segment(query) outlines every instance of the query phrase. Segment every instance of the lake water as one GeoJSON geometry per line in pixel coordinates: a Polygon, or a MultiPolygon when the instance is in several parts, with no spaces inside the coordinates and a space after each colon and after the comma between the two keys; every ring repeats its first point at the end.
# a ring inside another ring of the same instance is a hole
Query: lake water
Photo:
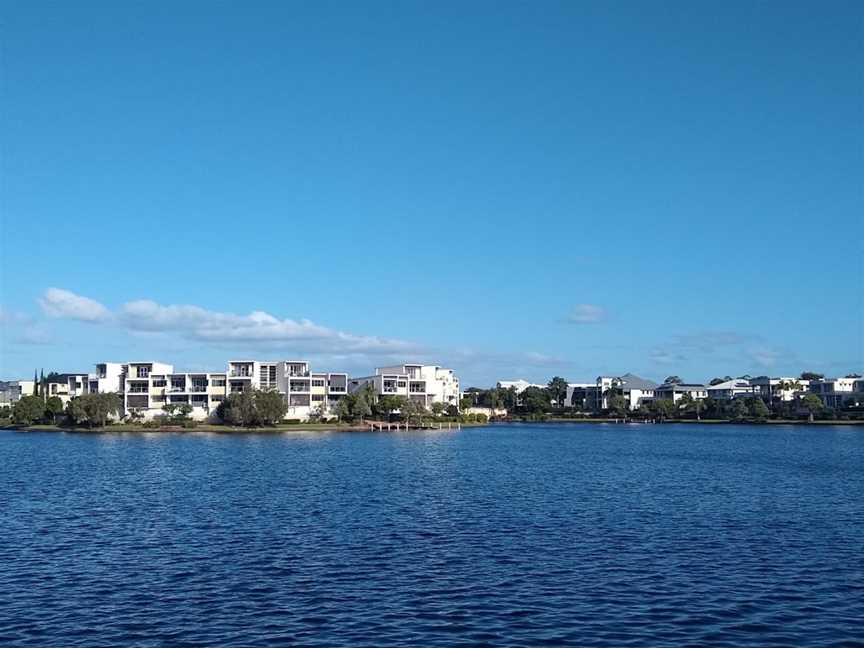
{"type": "Polygon", "coordinates": [[[0,644],[8,646],[178,646],[229,645],[385,646],[524,645],[632,646],[864,645],[864,427],[637,426],[584,424],[495,426],[437,433],[320,433],[308,435],[106,434],[0,433],[0,644]]]}

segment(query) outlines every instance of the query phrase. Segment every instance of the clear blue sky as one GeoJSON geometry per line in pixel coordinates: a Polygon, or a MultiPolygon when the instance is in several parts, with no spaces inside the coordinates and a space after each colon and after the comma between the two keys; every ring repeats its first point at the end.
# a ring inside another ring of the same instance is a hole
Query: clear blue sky
{"type": "Polygon", "coordinates": [[[544,381],[556,373],[573,381],[632,371],[658,380],[673,372],[690,381],[728,374],[796,374],[805,368],[838,375],[862,368],[864,217],[864,5],[860,2],[489,2],[49,3],[5,2],[2,7],[2,222],[0,378],[27,377],[35,367],[61,371],[92,370],[93,362],[154,358],[191,370],[222,367],[229,357],[310,358],[319,369],[365,372],[382,363],[417,360],[454,366],[466,386],[519,377],[544,381]]]}

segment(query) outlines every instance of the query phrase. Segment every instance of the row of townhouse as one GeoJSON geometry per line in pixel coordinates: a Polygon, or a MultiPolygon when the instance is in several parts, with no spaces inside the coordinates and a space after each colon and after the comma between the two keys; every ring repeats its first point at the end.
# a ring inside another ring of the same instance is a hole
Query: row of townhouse
{"type": "Polygon", "coordinates": [[[657,399],[667,399],[677,402],[686,395],[695,400],[710,398],[717,400],[728,400],[738,398],[760,397],[768,402],[789,402],[800,398],[807,393],[814,393],[821,398],[826,407],[839,408],[850,402],[864,404],[864,379],[852,377],[809,380],[787,377],[776,377],[738,378],[712,385],[681,383],[658,384],[629,373],[619,377],[601,376],[593,383],[569,383],[565,402],[566,406],[594,410],[608,409],[610,396],[622,395],[629,410],[636,410],[645,402],[657,399]]]}
{"type": "MultiPolygon", "coordinates": [[[[191,417],[197,420],[214,420],[220,403],[231,394],[254,389],[275,390],[285,397],[287,409],[286,418],[306,420],[314,414],[328,415],[332,413],[339,399],[370,384],[377,395],[403,395],[430,407],[435,402],[459,406],[459,381],[453,370],[436,366],[413,364],[377,368],[372,376],[351,379],[345,372],[314,372],[307,361],[298,360],[278,361],[231,360],[224,371],[208,372],[177,372],[172,364],[153,361],[97,364],[95,372],[90,374],[63,374],[52,379],[47,386],[46,395],[59,397],[66,404],[71,398],[90,393],[118,393],[121,397],[124,416],[136,411],[147,420],[163,414],[166,405],[187,405],[192,408],[191,417]]],[[[34,394],[34,383],[30,381],[11,381],[1,393],[7,396],[10,403],[25,395],[34,394]]]]}

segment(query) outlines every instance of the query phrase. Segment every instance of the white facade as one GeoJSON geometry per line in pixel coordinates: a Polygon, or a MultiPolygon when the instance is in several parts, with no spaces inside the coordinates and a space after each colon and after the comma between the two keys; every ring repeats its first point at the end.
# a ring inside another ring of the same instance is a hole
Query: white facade
{"type": "Polygon", "coordinates": [[[460,388],[458,379],[453,370],[432,365],[407,364],[403,365],[375,368],[375,375],[350,379],[350,391],[354,392],[366,385],[371,385],[377,395],[387,395],[402,396],[417,401],[427,408],[436,403],[459,407],[460,388]]]}
{"type": "Polygon", "coordinates": [[[864,381],[859,378],[849,377],[851,378],[829,378],[810,381],[809,386],[809,391],[819,396],[825,406],[838,409],[844,407],[848,401],[857,402],[856,390],[864,389],[864,381]]]}
{"type": "Polygon", "coordinates": [[[23,396],[28,396],[33,395],[35,382],[31,380],[14,380],[12,381],[3,381],[0,385],[0,405],[11,405],[18,401],[23,396]]]}

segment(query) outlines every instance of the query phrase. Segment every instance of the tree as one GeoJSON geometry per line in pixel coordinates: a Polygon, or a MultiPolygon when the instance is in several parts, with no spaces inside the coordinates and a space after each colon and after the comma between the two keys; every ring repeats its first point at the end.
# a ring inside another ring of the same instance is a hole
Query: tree
{"type": "Polygon", "coordinates": [[[557,408],[562,408],[565,403],[567,392],[568,382],[563,378],[555,375],[547,385],[547,390],[551,401],[554,402],[557,408]]]}
{"type": "Polygon", "coordinates": [[[64,407],[61,399],[57,396],[52,396],[46,400],[45,405],[46,415],[51,417],[52,422],[56,421],[56,417],[63,412],[64,407]]]}
{"type": "Polygon", "coordinates": [[[750,398],[746,400],[750,414],[755,418],[762,419],[767,418],[771,412],[763,400],[757,397],[750,398]]]}
{"type": "MultiPolygon", "coordinates": [[[[822,411],[823,407],[822,401],[816,394],[808,393],[803,396],[801,403],[802,407],[808,412],[808,419],[810,423],[814,422],[815,413],[816,414],[822,411]]],[[[804,379],[802,373],[802,379],[804,379]]]]}
{"type": "Polygon", "coordinates": [[[857,373],[852,373],[845,375],[844,378],[853,379],[863,378],[862,377],[862,375],[857,373]]]}
{"type": "Polygon", "coordinates": [[[185,425],[191,422],[191,418],[192,406],[188,403],[168,403],[163,408],[165,422],[172,425],[185,425]]]}
{"type": "Polygon", "coordinates": [[[678,402],[678,409],[686,413],[694,413],[697,420],[701,420],[701,413],[704,407],[702,400],[694,398],[688,393],[685,393],[678,402]]]}
{"type": "Polygon", "coordinates": [[[726,376],[722,378],[718,377],[713,378],[708,385],[713,386],[732,380],[731,376],[726,376]]]}
{"type": "Polygon", "coordinates": [[[405,402],[402,411],[406,421],[410,423],[410,419],[413,417],[421,417],[428,412],[424,404],[416,399],[409,398],[405,402]]]}
{"type": "Polygon", "coordinates": [[[28,426],[43,418],[45,414],[45,404],[41,397],[35,395],[30,396],[23,396],[15,402],[12,408],[12,419],[16,424],[28,426]]]}
{"type": "Polygon", "coordinates": [[[673,375],[666,378],[664,382],[666,383],[664,384],[682,384],[683,380],[678,376],[677,375],[673,375]]]}
{"type": "Polygon", "coordinates": [[[650,404],[650,410],[659,417],[662,421],[672,416],[675,411],[675,405],[671,399],[665,399],[661,398],[653,401],[650,404]]]}
{"type": "Polygon", "coordinates": [[[536,387],[527,387],[520,395],[521,408],[525,411],[532,414],[538,414],[548,411],[550,407],[549,396],[547,389],[536,387]]]}
{"type": "Polygon", "coordinates": [[[379,396],[374,406],[374,409],[377,415],[389,420],[390,415],[396,410],[400,410],[401,411],[404,406],[405,398],[400,396],[386,394],[379,396]]]}
{"type": "Polygon", "coordinates": [[[345,394],[336,403],[334,411],[338,421],[346,420],[350,420],[353,418],[352,409],[353,411],[354,396],[350,394],[345,394]]]}
{"type": "Polygon", "coordinates": [[[473,398],[466,397],[461,399],[460,400],[460,407],[463,411],[471,408],[475,406],[473,398]]]}
{"type": "Polygon", "coordinates": [[[47,384],[46,379],[44,373],[44,369],[40,369],[40,386],[41,394],[44,401],[47,396],[47,384]]]}
{"type": "Polygon", "coordinates": [[[800,380],[806,380],[810,381],[815,380],[820,380],[824,378],[824,374],[809,371],[805,371],[800,374],[800,380]]]}
{"type": "Polygon", "coordinates": [[[66,416],[71,420],[74,425],[81,425],[87,422],[87,415],[84,407],[83,396],[72,398],[66,405],[66,416]]]}
{"type": "Polygon", "coordinates": [[[36,369],[34,369],[34,378],[33,383],[34,381],[33,395],[38,397],[39,393],[39,384],[38,375],[36,369]]]}
{"type": "Polygon", "coordinates": [[[446,407],[446,412],[447,416],[454,417],[458,417],[460,413],[458,407],[452,404],[448,404],[446,407]]]}
{"type": "Polygon", "coordinates": [[[367,384],[355,393],[354,401],[352,405],[352,416],[361,420],[372,415],[372,404],[375,398],[375,392],[371,385],[367,384]]]}
{"type": "Polygon", "coordinates": [[[253,401],[257,422],[266,425],[272,426],[277,424],[283,420],[287,412],[287,405],[284,396],[275,390],[255,390],[253,394],[253,401]]]}
{"type": "Polygon", "coordinates": [[[749,414],[749,409],[745,401],[741,399],[734,399],[729,408],[729,413],[732,418],[739,419],[745,418],[749,414]]]}
{"type": "Polygon", "coordinates": [[[441,416],[445,410],[445,404],[441,402],[433,402],[430,407],[433,415],[437,417],[441,416]]]}
{"type": "Polygon", "coordinates": [[[88,421],[91,427],[93,426],[104,427],[108,419],[112,415],[118,415],[122,404],[119,395],[115,393],[94,393],[92,394],[86,394],[80,397],[88,421]]]}
{"type": "Polygon", "coordinates": [[[608,409],[617,416],[626,416],[628,409],[626,400],[621,394],[613,393],[608,400],[608,409]]]}
{"type": "Polygon", "coordinates": [[[257,422],[257,414],[252,392],[248,390],[229,394],[226,399],[221,402],[217,409],[217,415],[224,423],[235,426],[254,426],[257,422]]]}

